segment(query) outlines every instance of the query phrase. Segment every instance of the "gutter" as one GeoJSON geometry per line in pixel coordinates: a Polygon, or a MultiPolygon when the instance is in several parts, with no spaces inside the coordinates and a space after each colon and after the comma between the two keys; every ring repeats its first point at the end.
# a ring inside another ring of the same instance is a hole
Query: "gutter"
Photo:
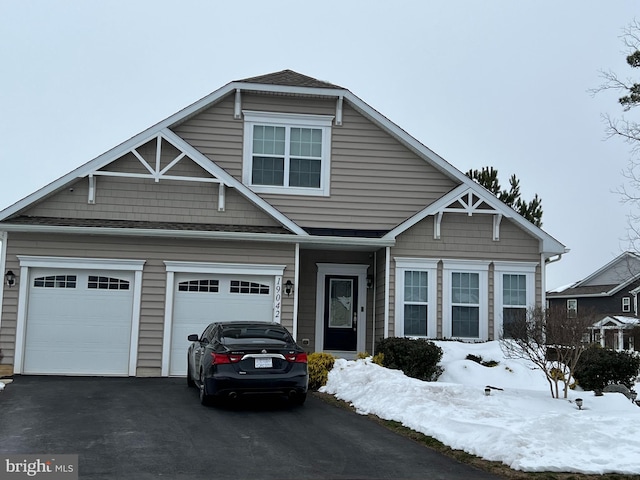
{"type": "Polygon", "coordinates": [[[273,234],[242,232],[204,231],[154,229],[99,227],[86,227],[0,224],[0,232],[32,233],[86,235],[100,235],[138,237],[226,240],[300,244],[305,245],[327,245],[377,247],[389,247],[395,245],[395,239],[327,236],[304,236],[292,234],[273,234]]]}

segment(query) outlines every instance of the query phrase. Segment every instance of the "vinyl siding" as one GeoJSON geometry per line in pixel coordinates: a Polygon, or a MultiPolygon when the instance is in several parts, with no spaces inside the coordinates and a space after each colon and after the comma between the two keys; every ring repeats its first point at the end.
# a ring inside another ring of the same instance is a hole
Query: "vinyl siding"
{"type": "MultiPolygon", "coordinates": [[[[371,122],[345,102],[343,109],[343,126],[332,126],[331,175],[330,196],[326,197],[262,194],[261,196],[294,221],[304,227],[337,228],[390,229],[455,187],[455,183],[371,122]]],[[[242,176],[243,120],[233,120],[233,99],[232,95],[216,105],[175,128],[175,132],[241,182],[242,176]]],[[[335,115],[336,103],[334,99],[312,99],[295,97],[242,94],[242,108],[249,110],[328,115],[335,115]]]]}
{"type": "MultiPolygon", "coordinates": [[[[48,235],[45,241],[39,235],[21,234],[9,234],[7,245],[7,269],[12,269],[16,272],[20,271],[17,255],[134,259],[146,261],[143,272],[137,368],[147,374],[159,375],[161,366],[166,284],[165,260],[197,262],[267,264],[287,265],[283,280],[293,280],[294,246],[244,242],[231,242],[145,238],[136,239],[119,237],[48,235]]],[[[13,364],[17,308],[17,288],[5,288],[0,337],[0,346],[4,355],[2,363],[13,364]]],[[[290,329],[293,324],[293,297],[284,296],[282,303],[282,323],[290,329]]]]}

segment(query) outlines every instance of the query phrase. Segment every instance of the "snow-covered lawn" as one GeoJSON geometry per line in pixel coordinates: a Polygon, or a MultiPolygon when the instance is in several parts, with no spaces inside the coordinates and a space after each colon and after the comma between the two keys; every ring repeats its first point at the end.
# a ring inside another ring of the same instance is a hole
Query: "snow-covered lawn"
{"type": "Polygon", "coordinates": [[[405,426],[432,437],[453,448],[465,451],[488,460],[499,461],[516,470],[589,473],[594,474],[613,473],[640,474],[640,409],[620,393],[608,393],[597,398],[592,392],[570,391],[568,399],[552,399],[544,374],[523,361],[505,359],[497,342],[470,344],[455,342],[436,342],[443,350],[442,364],[444,372],[437,382],[425,382],[407,377],[400,371],[382,368],[368,360],[349,361],[338,359],[329,375],[327,384],[322,390],[352,404],[358,412],[400,422],[405,426]],[[485,360],[500,361],[496,367],[486,367],[466,359],[467,354],[479,355],[485,360]],[[492,389],[489,396],[484,395],[486,384],[503,390],[492,389]],[[581,411],[574,402],[577,397],[585,400],[581,411]]]}

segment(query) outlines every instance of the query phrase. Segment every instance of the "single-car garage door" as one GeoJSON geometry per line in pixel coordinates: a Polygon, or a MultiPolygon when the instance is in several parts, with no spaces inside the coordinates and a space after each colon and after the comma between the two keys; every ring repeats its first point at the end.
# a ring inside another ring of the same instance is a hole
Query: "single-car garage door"
{"type": "Polygon", "coordinates": [[[174,304],[172,323],[169,375],[185,375],[188,345],[187,336],[194,333],[201,334],[208,324],[214,322],[246,320],[269,322],[273,321],[274,289],[274,276],[178,273],[175,277],[174,304]]]}
{"type": "Polygon", "coordinates": [[[23,372],[30,374],[127,375],[129,370],[133,301],[133,273],[124,271],[73,270],[44,268],[31,269],[25,338],[23,372]]]}

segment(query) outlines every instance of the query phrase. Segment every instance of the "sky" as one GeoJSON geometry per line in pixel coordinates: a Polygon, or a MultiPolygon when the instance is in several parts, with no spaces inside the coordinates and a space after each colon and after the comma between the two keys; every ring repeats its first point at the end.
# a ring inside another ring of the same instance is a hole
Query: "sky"
{"type": "Polygon", "coordinates": [[[500,462],[516,470],[534,472],[569,472],[591,474],[619,473],[624,474],[640,474],[640,409],[620,393],[606,393],[598,398],[591,392],[570,390],[568,398],[553,399],[543,373],[523,360],[505,359],[497,341],[478,344],[435,341],[445,352],[440,363],[444,370],[437,382],[425,382],[407,377],[400,371],[383,368],[367,360],[349,361],[339,358],[329,373],[327,385],[321,390],[349,403],[362,415],[372,414],[387,420],[394,420],[411,429],[432,437],[451,447],[485,459],[500,462]],[[469,354],[500,362],[494,367],[486,367],[465,358],[469,354]],[[487,397],[484,392],[487,385],[495,387],[487,397]],[[574,401],[582,397],[582,410],[574,401]]]}
{"type": "Polygon", "coordinates": [[[585,278],[627,249],[627,216],[631,209],[616,192],[625,181],[622,174],[630,157],[630,146],[617,139],[606,139],[602,114],[622,116],[615,92],[589,93],[602,83],[601,71],[613,70],[625,79],[635,73],[626,65],[621,33],[640,12],[638,1],[554,0],[461,0],[439,1],[326,0],[321,2],[239,0],[235,2],[146,0],[98,0],[89,2],[76,0],[0,0],[0,210],[5,208],[233,80],[289,69],[345,87],[463,172],[490,165],[498,170],[503,187],[513,173],[520,179],[523,198],[529,201],[536,193],[542,198],[544,230],[569,248],[571,252],[547,268],[547,290],[585,278]]]}

